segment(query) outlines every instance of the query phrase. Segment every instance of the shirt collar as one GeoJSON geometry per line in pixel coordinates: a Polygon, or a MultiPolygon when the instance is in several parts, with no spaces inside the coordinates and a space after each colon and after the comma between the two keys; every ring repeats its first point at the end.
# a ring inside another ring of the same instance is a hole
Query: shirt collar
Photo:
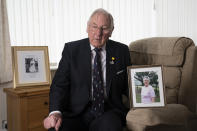
{"type": "MultiPolygon", "coordinates": [[[[90,43],[91,51],[95,49],[95,47],[91,44],[90,43]]],[[[104,50],[106,49],[106,44],[105,44],[101,47],[103,51],[104,50]]]]}

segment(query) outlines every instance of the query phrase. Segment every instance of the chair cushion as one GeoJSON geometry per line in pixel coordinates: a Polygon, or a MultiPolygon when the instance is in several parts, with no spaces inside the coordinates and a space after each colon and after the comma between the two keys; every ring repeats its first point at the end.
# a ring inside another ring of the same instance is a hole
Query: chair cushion
{"type": "Polygon", "coordinates": [[[129,46],[130,51],[131,59],[132,64],[143,65],[147,65],[160,64],[168,66],[178,66],[182,65],[184,61],[184,57],[185,51],[189,46],[194,45],[193,41],[191,39],[183,37],[155,37],[151,38],[148,38],[139,40],[132,42],[129,46]]]}
{"type": "Polygon", "coordinates": [[[166,100],[168,104],[177,103],[178,103],[178,92],[180,87],[181,79],[181,69],[183,68],[177,67],[165,67],[164,65],[163,72],[163,78],[165,89],[166,100]]]}
{"type": "Polygon", "coordinates": [[[141,131],[145,130],[146,127],[162,125],[166,125],[173,126],[173,125],[178,126],[182,126],[187,127],[187,125],[186,125],[189,120],[193,115],[184,105],[176,104],[167,104],[165,107],[161,108],[145,108],[133,109],[129,111],[126,118],[127,122],[127,126],[129,130],[136,131],[141,131]]]}

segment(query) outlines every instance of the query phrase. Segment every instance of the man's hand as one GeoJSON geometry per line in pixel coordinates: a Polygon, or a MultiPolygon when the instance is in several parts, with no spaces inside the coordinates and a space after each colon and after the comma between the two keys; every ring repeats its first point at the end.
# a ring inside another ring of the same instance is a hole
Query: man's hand
{"type": "Polygon", "coordinates": [[[57,113],[53,113],[55,114],[52,114],[46,118],[45,118],[43,122],[44,126],[46,129],[55,128],[56,131],[58,131],[60,126],[61,126],[62,121],[62,117],[61,114],[57,113]]]}

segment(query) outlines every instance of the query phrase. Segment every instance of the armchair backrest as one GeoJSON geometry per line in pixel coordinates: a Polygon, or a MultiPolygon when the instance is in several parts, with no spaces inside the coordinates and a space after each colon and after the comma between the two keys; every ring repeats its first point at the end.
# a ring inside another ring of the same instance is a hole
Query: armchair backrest
{"type": "Polygon", "coordinates": [[[152,38],[148,38],[135,41],[130,43],[129,47],[130,51],[132,65],[163,65],[163,70],[164,82],[166,98],[168,104],[173,103],[177,103],[186,105],[193,113],[197,111],[197,84],[197,48],[192,40],[188,38],[182,37],[154,37],[152,38]]]}

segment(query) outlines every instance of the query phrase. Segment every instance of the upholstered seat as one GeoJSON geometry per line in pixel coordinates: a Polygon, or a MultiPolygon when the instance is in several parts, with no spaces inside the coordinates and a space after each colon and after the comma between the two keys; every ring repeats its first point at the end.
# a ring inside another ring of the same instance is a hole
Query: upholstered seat
{"type": "Polygon", "coordinates": [[[150,38],[139,40],[132,42],[129,46],[131,58],[132,65],[163,65],[163,71],[165,92],[167,105],[163,108],[151,108],[135,109],[131,109],[127,115],[127,126],[129,130],[136,131],[142,131],[146,130],[155,131],[197,131],[197,76],[197,48],[191,39],[183,37],[153,37],[155,38],[150,38]]]}

